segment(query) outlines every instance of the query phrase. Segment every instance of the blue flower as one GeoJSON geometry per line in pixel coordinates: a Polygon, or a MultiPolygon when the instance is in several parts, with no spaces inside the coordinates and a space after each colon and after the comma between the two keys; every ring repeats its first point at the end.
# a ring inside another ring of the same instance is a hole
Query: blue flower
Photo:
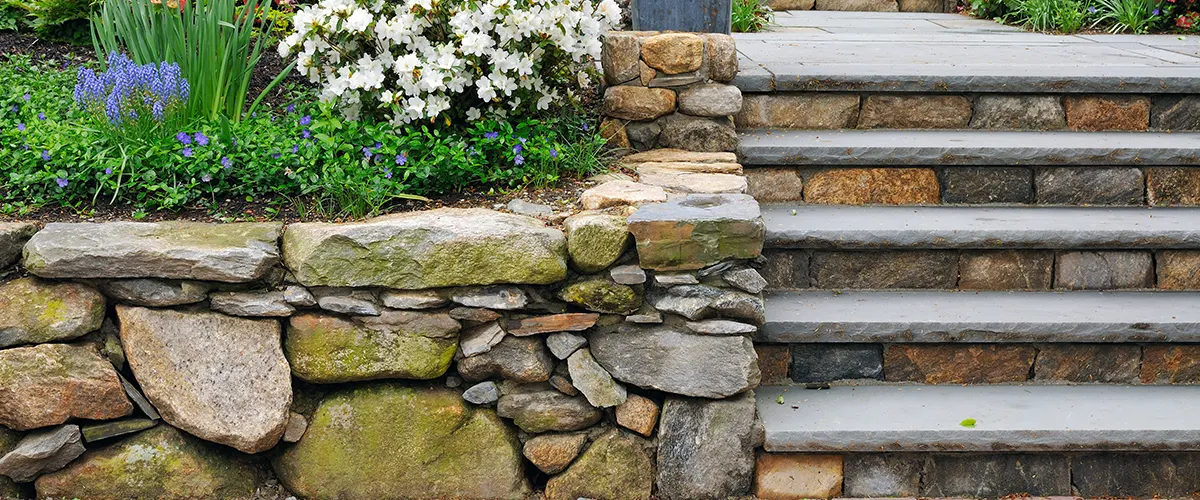
{"type": "Polygon", "coordinates": [[[483,135],[487,139],[494,139],[498,138],[499,134],[498,132],[488,132],[483,135]]]}
{"type": "Polygon", "coordinates": [[[311,134],[310,130],[306,129],[304,130],[303,130],[301,136],[305,139],[311,138],[311,134]]]}
{"type": "Polygon", "coordinates": [[[68,179],[64,178],[56,178],[56,182],[59,188],[65,188],[69,183],[68,179]]]}
{"type": "Polygon", "coordinates": [[[1094,6],[1089,6],[1088,8],[1088,12],[1092,14],[1094,14],[1098,11],[1097,10],[1094,6]]]}
{"type": "Polygon", "coordinates": [[[176,136],[177,141],[185,145],[191,144],[192,140],[192,136],[184,132],[179,132],[176,136]]]}
{"type": "Polygon", "coordinates": [[[290,114],[295,112],[295,106],[294,104],[290,104],[286,106],[286,111],[289,115],[290,114]]]}
{"type": "Polygon", "coordinates": [[[299,148],[298,144],[294,144],[292,148],[292,152],[294,153],[298,153],[299,148]]]}
{"type": "Polygon", "coordinates": [[[521,138],[518,138],[519,141],[523,146],[526,142],[526,138],[522,137],[520,137],[521,138]]]}
{"type": "Polygon", "coordinates": [[[16,127],[16,129],[20,132],[24,132],[26,129],[26,125],[23,123],[18,123],[16,127]]]}
{"type": "Polygon", "coordinates": [[[281,157],[281,153],[275,153],[271,155],[274,159],[278,159],[281,157]]]}
{"type": "Polygon", "coordinates": [[[582,126],[583,131],[589,131],[590,128],[588,123],[584,122],[582,126]]]}
{"type": "Polygon", "coordinates": [[[43,161],[49,161],[51,160],[51,156],[49,151],[47,150],[43,150],[41,154],[41,157],[43,161]]]}
{"type": "Polygon", "coordinates": [[[377,150],[381,148],[382,146],[383,145],[379,142],[376,142],[373,148],[373,150],[377,150]]]}
{"type": "Polygon", "coordinates": [[[18,105],[14,104],[13,104],[10,109],[12,113],[18,113],[20,108],[19,107],[18,105]]]}
{"type": "Polygon", "coordinates": [[[221,165],[227,170],[231,168],[232,166],[232,161],[227,157],[222,157],[220,161],[221,165]]]}
{"type": "Polygon", "coordinates": [[[519,144],[513,146],[513,153],[519,155],[523,150],[523,146],[519,144]]]}
{"type": "Polygon", "coordinates": [[[106,168],[104,172],[106,176],[107,175],[112,175],[113,172],[111,168],[106,168]]]}
{"type": "Polygon", "coordinates": [[[522,155],[518,154],[514,159],[515,166],[516,165],[522,165],[525,163],[525,159],[522,155]]]}
{"type": "Polygon", "coordinates": [[[192,157],[193,155],[193,151],[190,146],[186,146],[182,149],[181,154],[185,157],[192,157]]]}
{"type": "Polygon", "coordinates": [[[43,121],[47,119],[46,114],[45,116],[44,112],[39,112],[37,116],[39,120],[43,121]]]}
{"type": "Polygon", "coordinates": [[[1161,11],[1157,8],[1152,11],[1152,15],[1155,16],[1156,16],[1160,15],[1161,11]]]}
{"type": "Polygon", "coordinates": [[[557,150],[552,148],[550,151],[550,154],[551,158],[555,158],[555,160],[558,156],[558,154],[557,150]]]}
{"type": "Polygon", "coordinates": [[[385,169],[384,172],[384,177],[388,179],[391,179],[393,174],[392,173],[390,169],[385,169]]]}
{"type": "Polygon", "coordinates": [[[307,126],[311,124],[312,123],[312,119],[310,115],[305,115],[299,119],[298,124],[301,126],[307,126]]]}
{"type": "Polygon", "coordinates": [[[395,164],[401,166],[406,165],[407,161],[407,153],[403,152],[395,156],[395,164]]]}
{"type": "Polygon", "coordinates": [[[201,180],[206,183],[210,182],[212,179],[211,173],[206,172],[201,175],[201,180]]]}
{"type": "Polygon", "coordinates": [[[27,102],[31,100],[31,94],[29,93],[25,93],[23,96],[23,100],[27,102]]]}
{"type": "Polygon", "coordinates": [[[365,158],[369,160],[372,158],[373,154],[370,148],[364,147],[363,146],[362,150],[364,157],[365,158]]]}
{"type": "Polygon", "coordinates": [[[196,132],[193,137],[195,142],[200,146],[207,146],[210,141],[208,137],[201,132],[196,132]]]}

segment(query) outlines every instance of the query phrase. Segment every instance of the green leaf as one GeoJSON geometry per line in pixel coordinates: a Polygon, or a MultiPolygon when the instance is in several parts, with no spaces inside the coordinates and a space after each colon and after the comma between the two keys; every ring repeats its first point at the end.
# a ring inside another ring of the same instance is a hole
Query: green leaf
{"type": "Polygon", "coordinates": [[[783,395],[782,394],[777,397],[776,402],[777,404],[781,405],[785,404],[785,400],[783,395]]]}
{"type": "Polygon", "coordinates": [[[959,423],[962,427],[973,428],[975,427],[977,422],[976,419],[970,418],[966,419],[959,423]]]}

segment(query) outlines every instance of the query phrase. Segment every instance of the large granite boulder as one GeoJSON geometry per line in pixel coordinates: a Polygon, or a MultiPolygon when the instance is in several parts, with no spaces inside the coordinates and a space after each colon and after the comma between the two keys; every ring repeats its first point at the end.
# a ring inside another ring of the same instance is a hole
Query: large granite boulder
{"type": "Polygon", "coordinates": [[[710,398],[723,398],[743,392],[758,385],[761,376],[752,342],[747,337],[696,335],[667,326],[653,326],[623,325],[620,329],[613,331],[598,331],[589,336],[590,351],[598,363],[619,381],[645,388],[688,396],[710,398]]]}
{"type": "Polygon", "coordinates": [[[288,489],[302,498],[336,498],[344,500],[390,498],[524,498],[531,492],[523,471],[520,445],[514,433],[492,410],[468,406],[455,391],[439,387],[409,386],[396,383],[378,383],[345,389],[327,396],[317,408],[303,437],[298,443],[283,450],[274,461],[275,473],[288,489]]]}
{"type": "Polygon", "coordinates": [[[159,499],[164,500],[210,498],[248,498],[253,494],[257,480],[255,468],[245,457],[229,449],[204,442],[169,426],[161,424],[151,429],[143,431],[101,448],[91,450],[62,470],[41,476],[35,483],[39,498],[84,498],[92,500],[159,499]]]}
{"type": "Polygon", "coordinates": [[[278,223],[250,223],[212,224],[185,222],[140,223],[136,222],[110,222],[106,223],[51,223],[34,235],[24,247],[24,265],[33,274],[48,278],[158,278],[229,282],[247,282],[262,278],[280,260],[277,242],[282,226],[278,223]]]}
{"type": "Polygon", "coordinates": [[[15,263],[19,258],[21,254],[22,248],[27,241],[36,231],[36,226],[29,223],[0,223],[0,268],[5,268],[15,263]]]}
{"type": "Polygon", "coordinates": [[[723,400],[668,398],[662,408],[657,458],[658,468],[657,487],[662,499],[722,499],[750,495],[754,477],[755,450],[763,442],[763,430],[757,418],[756,401],[752,390],[738,396],[723,400]]]}
{"type": "Polygon", "coordinates": [[[590,498],[612,500],[647,500],[651,498],[653,483],[653,470],[647,440],[612,428],[595,440],[563,473],[551,478],[547,484],[545,494],[546,500],[575,500],[581,498],[590,498]]]}
{"type": "Polygon", "coordinates": [[[420,289],[440,287],[507,283],[520,284],[550,284],[566,278],[566,246],[563,234],[532,218],[481,209],[446,209],[391,215],[353,224],[304,223],[289,226],[283,238],[284,261],[299,282],[308,286],[376,286],[399,289],[420,289]]]}
{"type": "Polygon", "coordinates": [[[93,288],[78,283],[52,283],[33,278],[21,278],[0,285],[0,348],[24,344],[41,343],[70,340],[99,329],[103,321],[105,310],[105,301],[103,296],[93,288]]]}
{"type": "Polygon", "coordinates": [[[458,345],[457,333],[462,326],[446,313],[388,310],[378,316],[349,319],[320,313],[306,313],[291,317],[283,347],[293,373],[305,381],[317,383],[334,383],[388,378],[431,379],[443,375],[450,365],[458,345]]]}
{"type": "Polygon", "coordinates": [[[158,410],[165,421],[200,438],[234,447],[246,453],[257,453],[271,448],[282,438],[292,400],[291,372],[281,346],[281,330],[278,320],[238,318],[208,311],[178,311],[119,306],[117,312],[121,327],[120,336],[131,368],[146,396],[158,410]]]}
{"type": "Polygon", "coordinates": [[[117,418],[131,414],[133,407],[126,395],[111,363],[92,348],[62,344],[40,344],[40,345],[0,350],[0,425],[16,430],[26,430],[60,424],[72,418],[103,420],[117,418]]]}
{"type": "Polygon", "coordinates": [[[643,206],[629,218],[629,229],[634,236],[641,266],[645,268],[664,271],[675,270],[694,270],[729,259],[753,259],[761,254],[764,240],[765,228],[758,203],[749,195],[733,194],[691,194],[663,203],[643,206]]]}

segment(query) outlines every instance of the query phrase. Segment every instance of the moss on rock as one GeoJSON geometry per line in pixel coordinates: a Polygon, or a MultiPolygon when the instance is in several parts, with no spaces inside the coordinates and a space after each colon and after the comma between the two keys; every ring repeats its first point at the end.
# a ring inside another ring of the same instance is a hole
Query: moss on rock
{"type": "Polygon", "coordinates": [[[34,483],[39,497],[85,498],[91,500],[230,498],[247,497],[253,493],[257,480],[255,467],[246,456],[227,448],[202,441],[165,424],[160,424],[154,428],[138,433],[107,446],[89,451],[62,470],[42,476],[34,483]]]}
{"type": "Polygon", "coordinates": [[[583,214],[568,218],[565,222],[565,226],[567,234],[568,250],[572,263],[577,270],[584,273],[594,273],[602,270],[613,264],[625,252],[630,240],[630,234],[624,217],[604,214],[583,214]]]}
{"type": "Polygon", "coordinates": [[[294,375],[310,383],[335,383],[389,378],[430,379],[443,375],[449,367],[458,345],[456,333],[460,325],[446,314],[400,311],[388,311],[389,316],[403,315],[413,318],[388,328],[372,327],[336,316],[309,313],[293,316],[290,320],[284,344],[284,349],[294,375]]]}
{"type": "Polygon", "coordinates": [[[520,445],[515,435],[491,409],[468,407],[456,391],[433,386],[382,382],[344,389],[329,395],[314,412],[304,437],[295,445],[285,449],[273,462],[276,474],[287,488],[302,498],[375,499],[382,498],[525,498],[531,492],[523,472],[520,445]]]}
{"type": "Polygon", "coordinates": [[[643,302],[642,296],[630,286],[615,283],[602,277],[590,277],[569,284],[562,289],[559,295],[562,300],[595,312],[614,314],[631,314],[639,309],[643,302]]]}
{"type": "Polygon", "coordinates": [[[74,339],[100,328],[105,314],[105,299],[98,291],[86,285],[75,283],[52,283],[29,277],[11,281],[0,286],[0,348],[24,344],[44,343],[74,339]]]}
{"type": "Polygon", "coordinates": [[[545,496],[547,500],[574,500],[580,498],[591,498],[611,500],[638,500],[650,498],[653,484],[653,470],[646,440],[612,428],[594,441],[588,449],[561,474],[550,479],[546,487],[545,496]]]}

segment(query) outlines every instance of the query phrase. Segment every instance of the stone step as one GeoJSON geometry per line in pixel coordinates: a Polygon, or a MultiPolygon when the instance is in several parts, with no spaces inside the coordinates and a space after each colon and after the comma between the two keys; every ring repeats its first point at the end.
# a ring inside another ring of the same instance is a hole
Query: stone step
{"type": "Polygon", "coordinates": [[[1017,248],[1040,249],[1200,249],[1200,208],[1149,208],[1133,207],[1111,208],[1067,207],[874,206],[816,205],[779,205],[763,205],[767,248],[865,249],[1000,249],[1017,248]]]}
{"type": "Polygon", "coordinates": [[[765,449],[770,452],[804,452],[823,451],[856,452],[912,451],[994,452],[1055,451],[1157,451],[1200,450],[1200,428],[1193,417],[1200,411],[1200,386],[862,386],[812,390],[797,388],[760,388],[757,393],[759,411],[766,431],[765,449]],[[968,419],[974,420],[974,426],[961,425],[968,419]]]}
{"type": "Polygon", "coordinates": [[[772,343],[996,343],[1029,342],[1055,343],[1200,342],[1200,292],[1101,292],[1087,291],[1057,292],[832,291],[802,291],[798,292],[771,292],[766,295],[766,322],[757,335],[756,341],[772,343]]]}
{"type": "Polygon", "coordinates": [[[1039,131],[956,130],[806,130],[754,129],[740,132],[739,158],[744,166],[936,166],[959,165],[1003,166],[1024,165],[1080,165],[1087,166],[1110,165],[1200,165],[1200,133],[1039,131]]]}

